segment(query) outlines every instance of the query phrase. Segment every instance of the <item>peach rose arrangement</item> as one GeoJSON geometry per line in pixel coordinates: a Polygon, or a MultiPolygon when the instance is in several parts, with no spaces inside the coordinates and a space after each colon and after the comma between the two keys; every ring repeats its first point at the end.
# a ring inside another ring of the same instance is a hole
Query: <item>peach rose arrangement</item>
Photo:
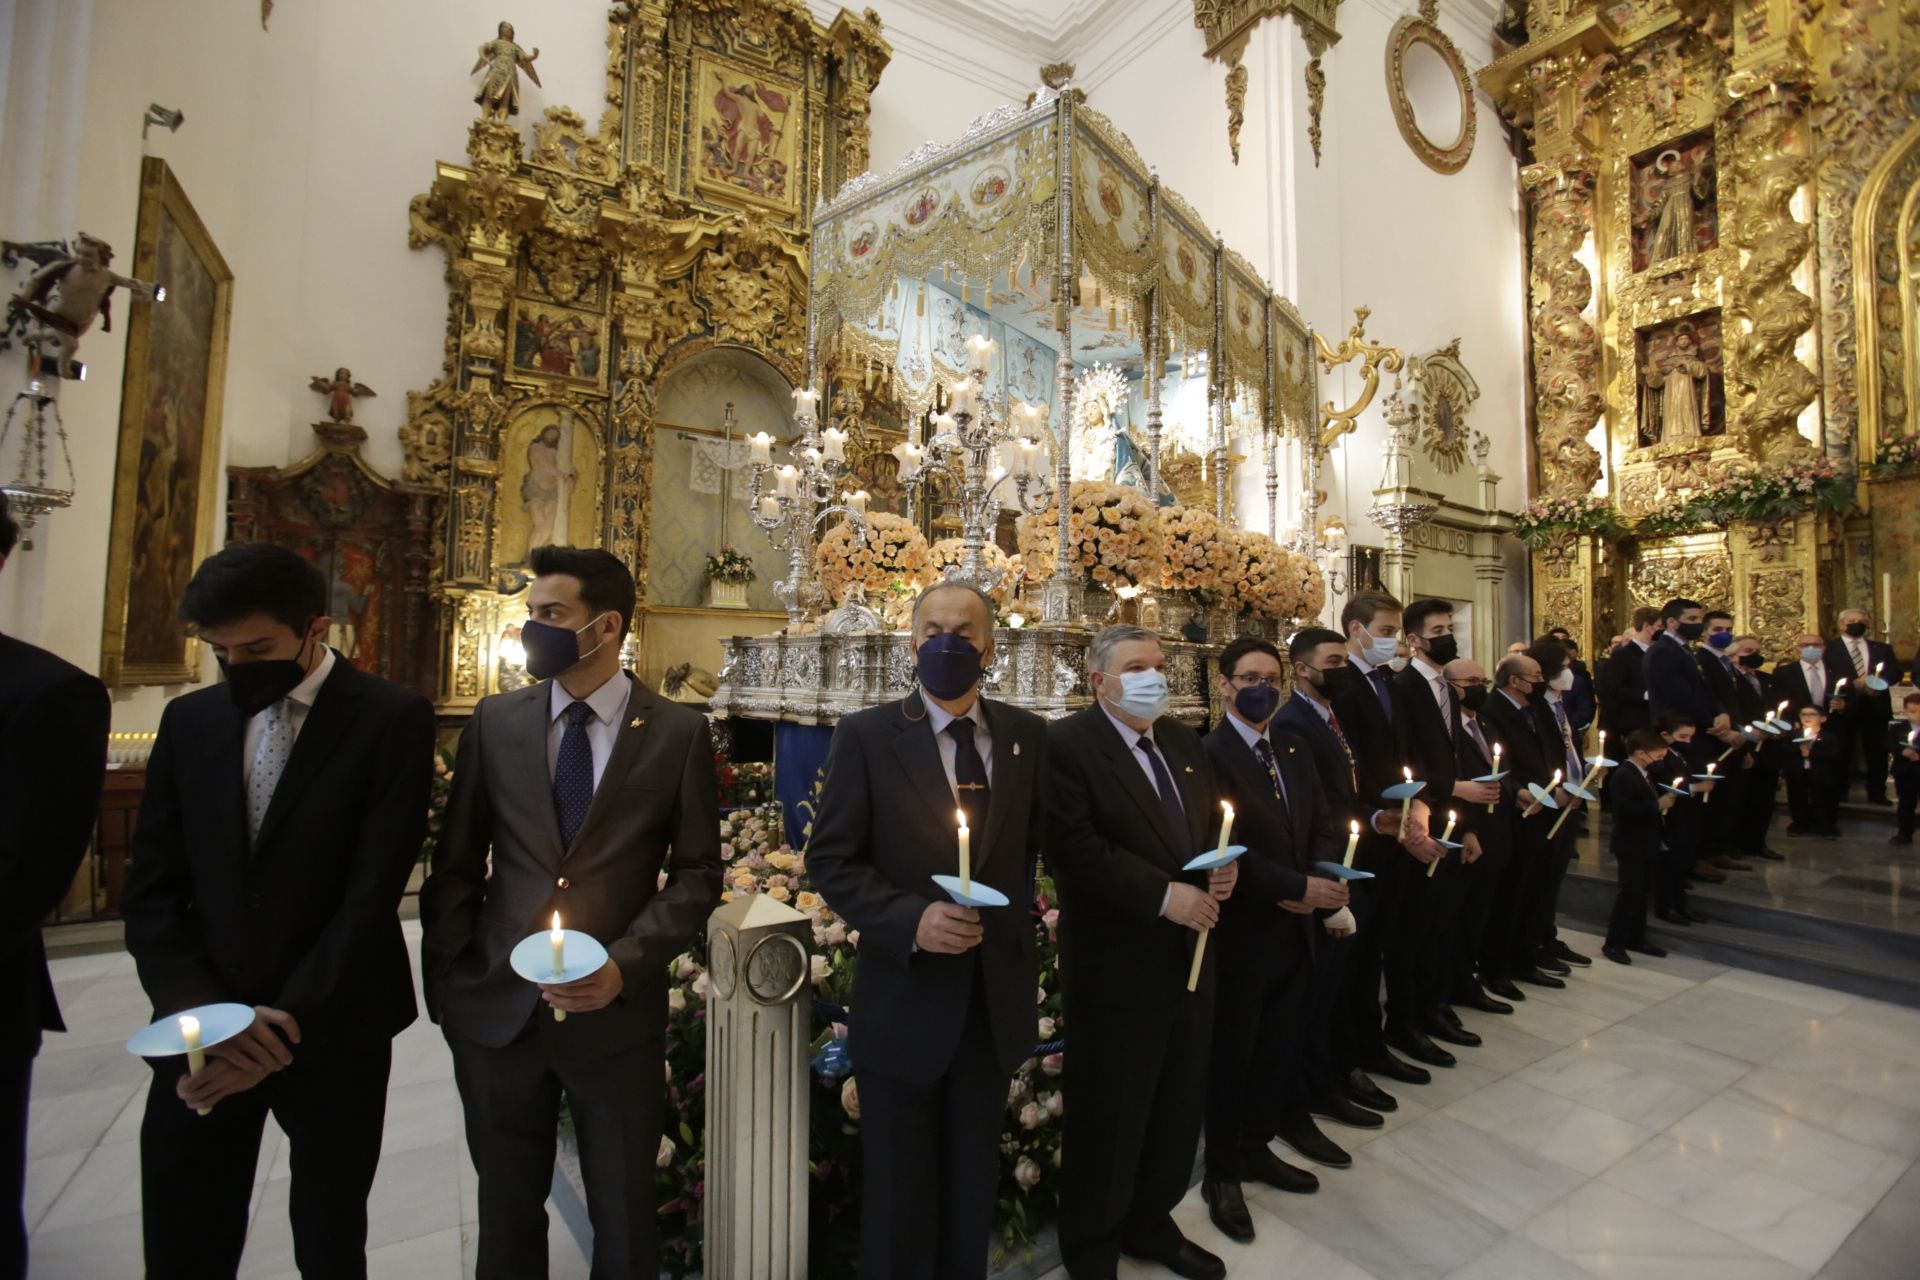
{"type": "Polygon", "coordinates": [[[1225,537],[1226,530],[1212,513],[1201,508],[1177,507],[1161,508],[1159,518],[1165,556],[1164,575],[1160,585],[1169,589],[1195,592],[1203,604],[1211,604],[1218,598],[1226,579],[1237,567],[1236,545],[1225,537]]]}
{"type": "MultiPolygon", "coordinates": [[[[1164,573],[1164,551],[1158,510],[1142,493],[1128,486],[1081,482],[1072,485],[1069,510],[1069,563],[1097,586],[1157,585],[1164,573]]],[[[1017,525],[1021,555],[1036,574],[1045,575],[1055,562],[1058,532],[1058,505],[1034,515],[1021,517],[1017,525]]]]}
{"type": "Polygon", "coordinates": [[[929,550],[927,541],[914,524],[902,517],[881,513],[867,515],[864,544],[857,544],[850,524],[842,522],[828,531],[815,551],[820,581],[833,600],[841,603],[856,581],[881,598],[912,597],[929,572],[929,550]]]}
{"type": "Polygon", "coordinates": [[[1229,541],[1234,551],[1234,566],[1224,577],[1226,603],[1240,615],[1268,619],[1284,619],[1293,617],[1297,579],[1289,563],[1288,553],[1277,545],[1268,535],[1250,530],[1226,530],[1223,540],[1229,541]]]}
{"type": "MultiPolygon", "coordinates": [[[[991,541],[983,546],[985,564],[989,570],[1003,570],[1004,574],[998,586],[988,593],[996,605],[1005,607],[1020,582],[1023,570],[1023,557],[1018,555],[1010,556],[991,541]]],[[[929,551],[929,564],[926,581],[929,585],[938,578],[947,567],[960,565],[965,551],[965,541],[961,538],[946,538],[933,543],[929,551]]]]}

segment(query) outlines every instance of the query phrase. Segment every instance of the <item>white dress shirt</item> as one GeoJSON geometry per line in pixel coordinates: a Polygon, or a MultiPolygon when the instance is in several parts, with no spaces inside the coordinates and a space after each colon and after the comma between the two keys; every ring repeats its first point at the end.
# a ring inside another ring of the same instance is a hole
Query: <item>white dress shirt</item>
{"type": "MultiPolygon", "coordinates": [[[[337,658],[331,647],[322,646],[322,658],[312,671],[285,696],[287,717],[292,737],[296,739],[322,686],[333,670],[337,658]]],[[[242,757],[243,787],[250,784],[254,762],[264,730],[265,712],[248,718],[244,733],[242,757]]]]}
{"type": "MultiPolygon", "coordinates": [[[[584,699],[593,713],[584,725],[591,750],[594,783],[597,789],[617,737],[620,722],[630,698],[632,682],[623,672],[617,672],[584,699]]],[[[553,776],[566,726],[564,712],[576,700],[557,679],[551,682],[547,754],[550,781],[553,776]]]]}
{"type": "Polygon", "coordinates": [[[961,808],[956,768],[957,742],[945,729],[956,719],[967,719],[975,725],[973,740],[982,761],[988,782],[992,782],[992,769],[991,738],[982,709],[981,700],[977,697],[964,716],[957,717],[941,708],[929,699],[923,700],[950,788],[954,793],[957,807],[961,808]]]}
{"type": "MultiPolygon", "coordinates": [[[[1225,717],[1257,757],[1259,753],[1256,743],[1267,743],[1269,751],[1273,751],[1269,731],[1257,730],[1231,712],[1225,717]]],[[[1281,777],[1276,752],[1273,777],[1283,803],[1291,804],[1284,781],[1281,777]]]]}

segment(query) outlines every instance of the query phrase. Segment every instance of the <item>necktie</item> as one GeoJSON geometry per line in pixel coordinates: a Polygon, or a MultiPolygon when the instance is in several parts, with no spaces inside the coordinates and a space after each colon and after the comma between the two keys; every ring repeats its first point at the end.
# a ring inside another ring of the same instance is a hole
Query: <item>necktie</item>
{"type": "Polygon", "coordinates": [[[256,746],[248,781],[248,821],[250,844],[257,840],[273,794],[290,755],[294,740],[293,729],[288,700],[283,697],[263,711],[262,733],[256,746]]]}
{"type": "Polygon", "coordinates": [[[1866,656],[1864,650],[1864,641],[1856,639],[1850,639],[1849,646],[1854,659],[1856,677],[1864,678],[1867,674],[1866,656]]]}
{"type": "Polygon", "coordinates": [[[1368,675],[1390,723],[1393,717],[1393,712],[1390,683],[1386,669],[1375,666],[1368,675]]]}
{"type": "Polygon", "coordinates": [[[1558,701],[1549,701],[1550,705],[1561,735],[1568,766],[1565,775],[1566,780],[1570,782],[1577,781],[1581,775],[1577,753],[1574,746],[1569,722],[1565,714],[1563,704],[1558,701]]]}
{"type": "Polygon", "coordinates": [[[1187,818],[1173,778],[1157,750],[1151,737],[1143,735],[1136,740],[1136,749],[1144,755],[1150,765],[1161,805],[1169,823],[1169,829],[1175,835],[1179,853],[1184,853],[1188,838],[1187,818]]]}
{"type": "Polygon", "coordinates": [[[1288,800],[1270,742],[1264,737],[1254,742],[1254,752],[1266,770],[1272,786],[1275,799],[1280,802],[1283,810],[1288,809],[1288,800]]]}
{"type": "Polygon", "coordinates": [[[1357,764],[1349,744],[1342,730],[1336,714],[1329,707],[1326,720],[1340,747],[1348,765],[1350,785],[1354,791],[1358,793],[1357,772],[1357,764]]]}
{"type": "Polygon", "coordinates": [[[951,721],[944,730],[953,740],[955,749],[954,772],[960,807],[967,812],[970,826],[977,827],[981,825],[988,810],[990,795],[988,779],[984,763],[975,742],[976,725],[970,718],[960,717],[951,721]]]}
{"type": "Polygon", "coordinates": [[[1491,759],[1490,750],[1478,724],[1477,718],[1463,718],[1462,723],[1465,730],[1480,752],[1482,759],[1490,763],[1491,759]]]}
{"type": "Polygon", "coordinates": [[[570,846],[584,821],[593,799],[594,787],[592,752],[585,725],[594,712],[588,703],[576,700],[563,711],[566,723],[555,765],[552,785],[553,797],[563,846],[570,846]]]}
{"type": "Polygon", "coordinates": [[[1824,690],[1823,671],[1818,663],[1802,665],[1807,673],[1807,681],[1811,704],[1818,706],[1824,705],[1824,690]]]}

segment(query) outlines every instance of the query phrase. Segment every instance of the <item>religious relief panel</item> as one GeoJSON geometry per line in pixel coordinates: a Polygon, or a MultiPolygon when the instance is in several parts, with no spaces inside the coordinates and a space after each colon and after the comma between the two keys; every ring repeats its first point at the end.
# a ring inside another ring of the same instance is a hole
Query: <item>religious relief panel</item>
{"type": "Polygon", "coordinates": [[[696,190],[723,201],[743,201],[790,213],[798,206],[800,171],[794,156],[804,131],[804,120],[796,110],[804,95],[804,87],[793,82],[717,61],[702,60],[695,64],[695,93],[698,147],[694,165],[696,190]]]}
{"type": "Polygon", "coordinates": [[[1636,272],[1714,247],[1718,242],[1718,217],[1713,142],[1710,132],[1680,139],[1632,158],[1631,205],[1633,268],[1636,272]]]}
{"type": "Polygon", "coordinates": [[[1639,557],[1628,565],[1627,587],[1630,606],[1659,608],[1674,597],[1685,597],[1708,602],[1733,602],[1731,562],[1722,538],[1716,534],[1680,540],[1661,550],[1670,553],[1639,557]]]}
{"type": "Polygon", "coordinates": [[[1640,446],[1681,445],[1725,434],[1725,394],[1720,314],[1714,310],[1638,332],[1637,338],[1640,391],[1638,406],[1638,442],[1640,446]]]}

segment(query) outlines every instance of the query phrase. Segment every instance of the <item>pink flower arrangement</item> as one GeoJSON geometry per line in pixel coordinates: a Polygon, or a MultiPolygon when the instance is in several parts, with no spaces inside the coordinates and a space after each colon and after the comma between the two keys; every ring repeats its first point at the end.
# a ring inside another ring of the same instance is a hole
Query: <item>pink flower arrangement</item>
{"type": "MultiPolygon", "coordinates": [[[[1157,585],[1164,573],[1164,556],[1159,511],[1144,495],[1129,486],[1079,482],[1072,486],[1069,509],[1069,562],[1095,586],[1157,585]]],[[[1058,503],[1036,515],[1022,516],[1017,525],[1020,551],[1025,563],[1038,573],[1050,570],[1057,554],[1058,503]]]]}
{"type": "Polygon", "coordinates": [[[836,601],[842,601],[856,581],[869,591],[883,594],[916,594],[928,571],[930,551],[926,539],[911,521],[884,512],[867,515],[864,541],[857,545],[852,525],[844,521],[828,531],[815,551],[821,584],[836,601]]]}
{"type": "Polygon", "coordinates": [[[1160,509],[1159,518],[1165,557],[1165,569],[1160,585],[1169,589],[1197,592],[1207,604],[1221,590],[1222,582],[1236,565],[1234,547],[1226,540],[1221,522],[1210,512],[1199,508],[1177,506],[1160,509]]]}

